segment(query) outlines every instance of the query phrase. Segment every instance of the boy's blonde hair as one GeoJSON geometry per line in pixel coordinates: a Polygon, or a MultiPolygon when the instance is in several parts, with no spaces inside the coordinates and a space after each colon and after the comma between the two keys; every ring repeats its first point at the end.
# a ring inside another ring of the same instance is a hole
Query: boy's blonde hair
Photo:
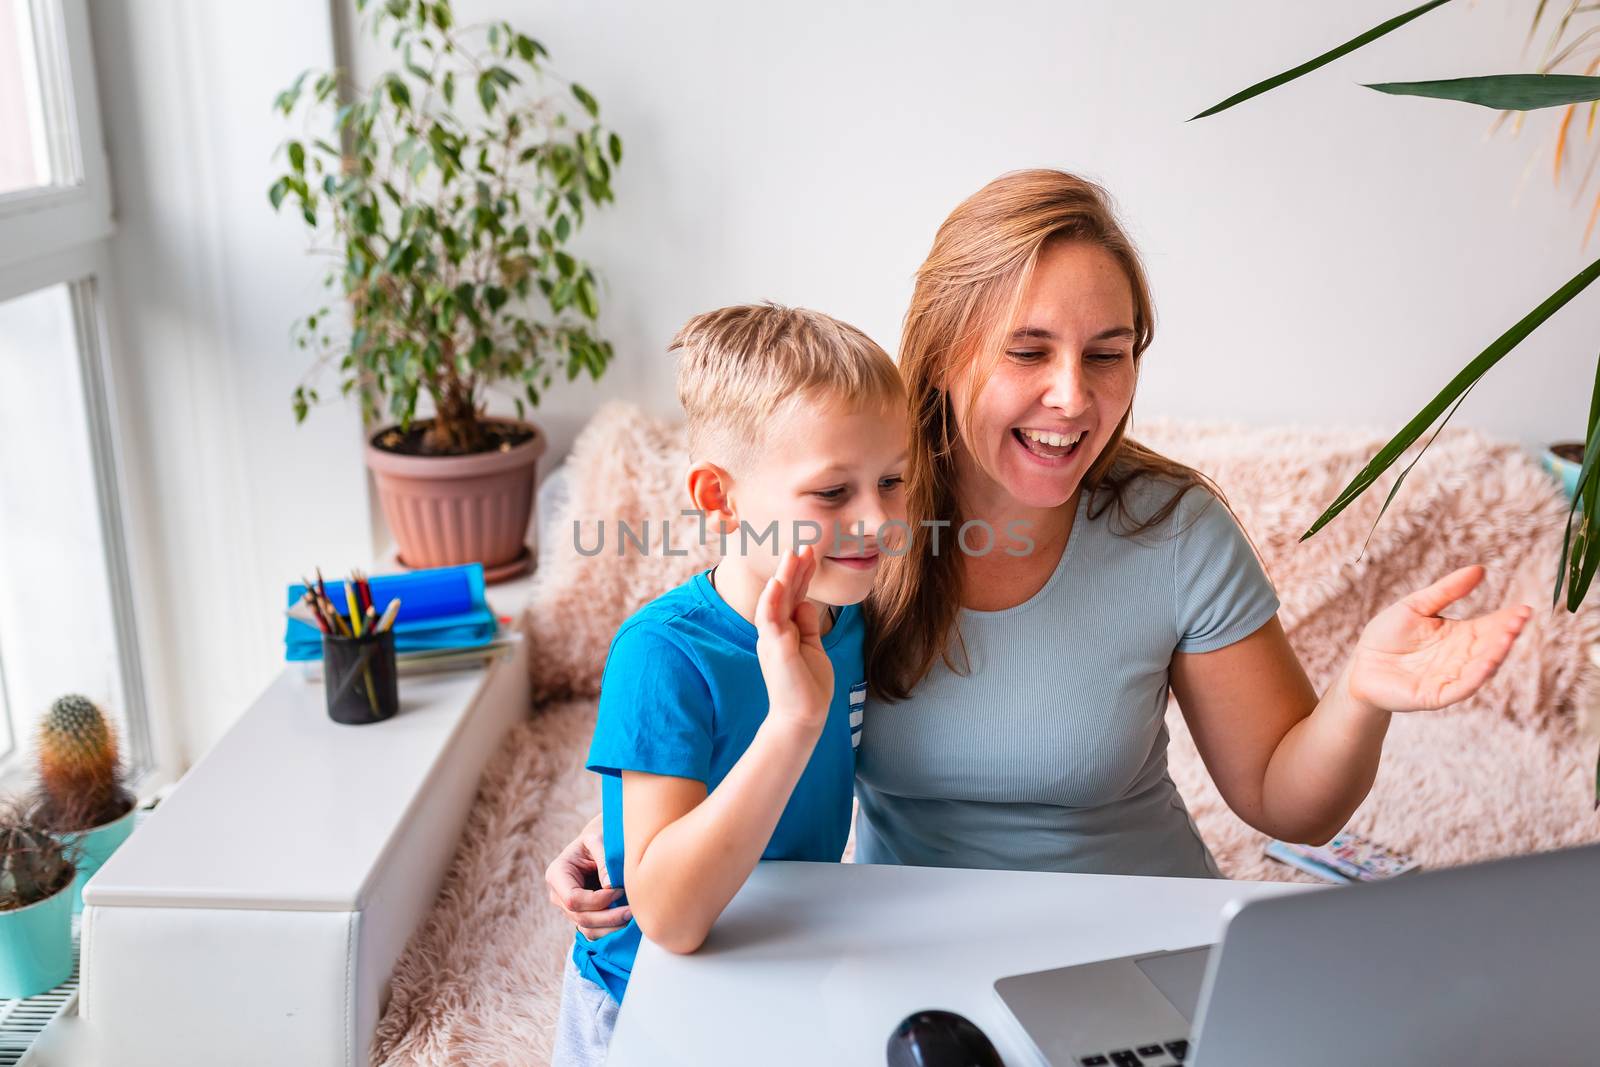
{"type": "Polygon", "coordinates": [[[680,402],[686,414],[691,458],[711,459],[731,467],[742,465],[764,442],[766,425],[789,401],[842,403],[857,411],[873,407],[904,407],[905,392],[897,367],[881,347],[856,328],[817,311],[768,303],[726,307],[694,316],[677,333],[668,350],[680,352],[677,381],[680,402]]]}

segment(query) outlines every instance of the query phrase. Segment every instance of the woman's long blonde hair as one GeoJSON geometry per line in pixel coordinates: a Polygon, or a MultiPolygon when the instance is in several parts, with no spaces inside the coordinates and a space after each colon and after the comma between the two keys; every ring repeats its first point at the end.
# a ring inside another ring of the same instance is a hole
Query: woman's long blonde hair
{"type": "MultiPolygon", "coordinates": [[[[897,557],[885,556],[884,571],[868,605],[874,637],[868,659],[868,678],[875,697],[904,700],[940,658],[953,670],[965,673],[966,661],[956,621],[963,601],[963,572],[959,552],[935,552],[923,519],[948,519],[953,530],[963,522],[956,493],[957,467],[950,427],[955,414],[944,384],[971,370],[977,373],[961,426],[997,362],[1042,248],[1051,239],[1087,240],[1109,252],[1124,269],[1134,298],[1134,366],[1153,338],[1154,311],[1146,276],[1136,250],[1116,219],[1107,192],[1091,181],[1057,170],[1037,169],[1005,173],[960,204],[939,228],[932,249],[917,272],[915,290],[904,323],[898,361],[910,404],[911,442],[906,477],[910,547],[897,557]]],[[[1084,486],[1091,494],[1091,519],[1115,503],[1129,537],[1164,522],[1188,489],[1200,486],[1222,499],[1220,491],[1201,473],[1126,438],[1126,413],[1084,477],[1084,486]],[[1163,476],[1177,489],[1155,513],[1139,520],[1129,514],[1123,495],[1129,482],[1146,473],[1163,476]]]]}

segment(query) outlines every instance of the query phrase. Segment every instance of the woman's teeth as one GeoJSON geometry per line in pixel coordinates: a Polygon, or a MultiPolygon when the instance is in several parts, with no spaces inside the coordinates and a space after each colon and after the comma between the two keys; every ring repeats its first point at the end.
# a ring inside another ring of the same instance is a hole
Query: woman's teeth
{"type": "Polygon", "coordinates": [[[1053,459],[1063,458],[1072,454],[1084,435],[1084,430],[1076,433],[1062,434],[1025,429],[1015,429],[1013,433],[1026,450],[1037,456],[1053,459]]]}

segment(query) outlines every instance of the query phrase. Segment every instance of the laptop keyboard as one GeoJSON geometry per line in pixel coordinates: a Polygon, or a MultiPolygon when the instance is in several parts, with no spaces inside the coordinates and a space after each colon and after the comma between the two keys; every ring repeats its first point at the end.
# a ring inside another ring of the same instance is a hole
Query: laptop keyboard
{"type": "Polygon", "coordinates": [[[1080,1067],[1167,1067],[1185,1062],[1188,1055],[1188,1041],[1181,1039],[1118,1049],[1094,1054],[1080,1055],[1077,1061],[1080,1067]]]}

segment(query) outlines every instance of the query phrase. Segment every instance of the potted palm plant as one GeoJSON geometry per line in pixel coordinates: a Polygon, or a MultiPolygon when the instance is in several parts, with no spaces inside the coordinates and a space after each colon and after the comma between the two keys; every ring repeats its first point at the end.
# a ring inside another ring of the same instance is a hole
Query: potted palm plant
{"type": "MultiPolygon", "coordinates": [[[[1554,29],[1537,72],[1458,77],[1450,79],[1372,83],[1366,87],[1390,95],[1420,97],[1467,103],[1500,111],[1496,125],[1508,115],[1562,108],[1563,116],[1557,129],[1553,168],[1558,180],[1573,118],[1586,103],[1589,118],[1585,140],[1592,134],[1600,95],[1600,57],[1593,42],[1600,25],[1581,28],[1574,16],[1595,11],[1598,5],[1552,5],[1536,0],[1524,48],[1533,41],[1548,10],[1554,29]],[[1571,62],[1584,73],[1559,73],[1562,63],[1571,62]]],[[[1532,332],[1600,278],[1599,258],[1585,267],[1483,349],[1369,461],[1299,539],[1310,538],[1366,491],[1419,440],[1428,435],[1418,455],[1402,469],[1389,492],[1389,500],[1476,383],[1532,332]]],[[[1576,613],[1600,570],[1600,504],[1600,364],[1596,363],[1585,441],[1557,443],[1541,460],[1561,481],[1570,503],[1552,595],[1552,611],[1561,603],[1564,586],[1566,610],[1576,613]]],[[[1249,86],[1192,117],[1198,119],[1218,114],[1326,66],[1450,2],[1446,0],[1426,0],[1318,56],[1249,86]]],[[[1584,236],[1585,243],[1600,216],[1599,196],[1592,206],[1584,236]]],[[[1586,186],[1600,156],[1597,146],[1579,190],[1586,186]]],[[[1595,807],[1600,810],[1600,763],[1597,759],[1595,807]]]]}
{"type": "Polygon", "coordinates": [[[77,871],[73,884],[71,913],[82,911],[82,886],[131,834],[136,816],[136,799],[126,783],[126,770],[120,758],[117,735],[110,721],[92,701],[82,695],[70,694],[56,700],[41,721],[36,738],[37,779],[33,804],[35,822],[73,848],[77,871]]]}
{"type": "MultiPolygon", "coordinates": [[[[524,417],[556,378],[601,377],[612,357],[612,346],[598,336],[599,286],[593,267],[566,248],[589,211],[612,201],[612,172],[622,159],[622,140],[600,123],[596,98],[574,82],[559,97],[546,94],[548,51],[505,21],[458,29],[448,0],[358,0],[358,7],[399,64],[366,87],[354,86],[345,71],[305,72],[277,98],[275,108],[325,132],[289,139],[281,148],[288,167],[268,190],[275,211],[289,201],[333,266],[324,280],[348,312],[348,336],[325,306],[295,324],[294,342],[315,356],[314,373],[336,363],[341,395],[358,394],[370,431],[366,453],[402,563],[418,568],[481,561],[490,580],[512,577],[532,564],[525,540],[545,435],[524,417]],[[509,387],[516,418],[490,417],[489,392],[509,387]]],[[[310,377],[292,395],[297,422],[322,398],[310,377]]]]}

